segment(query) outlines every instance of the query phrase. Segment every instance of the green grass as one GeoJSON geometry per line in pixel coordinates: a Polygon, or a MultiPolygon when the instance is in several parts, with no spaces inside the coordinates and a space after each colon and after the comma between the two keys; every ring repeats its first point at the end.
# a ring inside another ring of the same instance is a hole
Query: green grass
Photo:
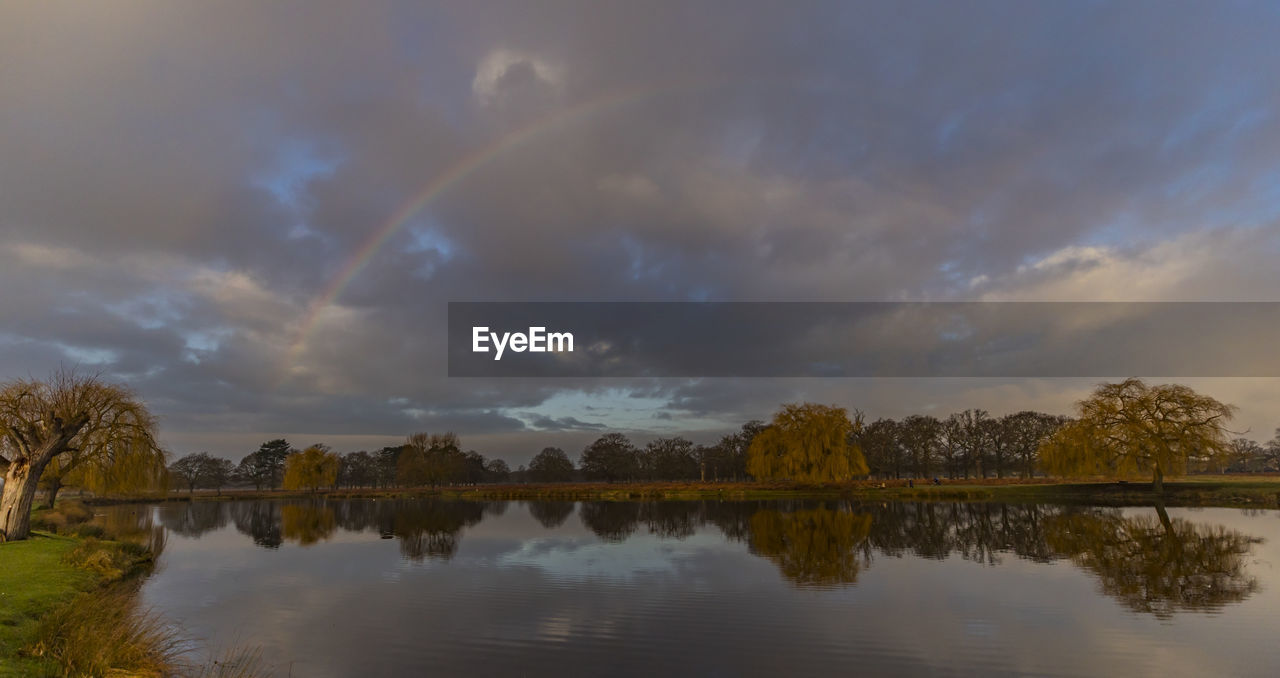
{"type": "Polygon", "coordinates": [[[64,562],[64,557],[79,545],[79,540],[34,532],[28,540],[0,543],[0,677],[37,676],[57,671],[52,662],[24,655],[22,651],[33,640],[40,618],[72,599],[79,593],[97,587],[98,577],[94,573],[64,562]]]}
{"type": "Polygon", "coordinates": [[[174,675],[237,678],[270,674],[257,648],[233,648],[208,665],[189,664],[185,649],[189,647],[176,628],[159,616],[137,605],[138,575],[149,572],[163,542],[147,542],[144,535],[115,535],[116,540],[101,540],[104,530],[83,521],[93,514],[71,502],[56,511],[41,511],[38,518],[54,528],[85,536],[63,536],[35,530],[27,540],[0,543],[0,678],[39,676],[149,676],[174,675]]]}

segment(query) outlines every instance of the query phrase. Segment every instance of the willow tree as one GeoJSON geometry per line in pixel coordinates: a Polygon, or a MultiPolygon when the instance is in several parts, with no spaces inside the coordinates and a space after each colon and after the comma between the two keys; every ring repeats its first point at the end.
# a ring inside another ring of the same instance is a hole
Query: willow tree
{"type": "Polygon", "coordinates": [[[814,482],[830,482],[847,481],[870,472],[860,447],[853,441],[853,433],[861,430],[862,419],[859,413],[851,422],[846,409],[809,403],[785,405],[773,418],[770,424],[754,438],[748,450],[748,472],[758,480],[783,479],[814,482]]]}
{"type": "Polygon", "coordinates": [[[89,490],[96,493],[122,492],[127,493],[168,489],[169,478],[166,466],[167,453],[145,440],[123,440],[113,442],[99,448],[71,450],[54,458],[46,467],[39,484],[46,492],[46,505],[52,507],[61,488],[68,486],[89,490]]]}
{"type": "Polygon", "coordinates": [[[1184,474],[1188,457],[1224,453],[1229,443],[1226,425],[1236,408],[1177,384],[1149,386],[1140,379],[1131,378],[1122,382],[1099,385],[1090,397],[1077,403],[1078,418],[1060,430],[1046,442],[1041,452],[1042,463],[1048,472],[1058,475],[1115,475],[1152,474],[1154,492],[1163,493],[1163,476],[1184,474]]]}
{"type": "Polygon", "coordinates": [[[283,486],[287,490],[309,489],[313,494],[321,487],[332,487],[336,481],[340,464],[340,460],[336,454],[325,450],[318,446],[311,446],[300,452],[291,453],[285,460],[283,486]]]}
{"type": "Polygon", "coordinates": [[[163,453],[154,440],[155,421],[146,408],[129,389],[119,385],[105,383],[96,376],[80,375],[63,369],[44,381],[21,379],[0,384],[0,437],[4,442],[0,466],[5,468],[5,483],[0,499],[0,540],[19,540],[28,537],[31,510],[41,476],[56,458],[60,469],[70,470],[90,462],[108,469],[116,457],[145,451],[144,457],[163,460],[163,453]]]}

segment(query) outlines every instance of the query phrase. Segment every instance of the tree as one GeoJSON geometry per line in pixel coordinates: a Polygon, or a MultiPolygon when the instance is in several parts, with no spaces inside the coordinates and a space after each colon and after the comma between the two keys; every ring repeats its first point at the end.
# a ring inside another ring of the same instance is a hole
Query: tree
{"type": "Polygon", "coordinates": [[[340,456],[339,483],[351,487],[363,487],[375,483],[377,471],[377,463],[375,457],[364,450],[340,456]]]}
{"type": "Polygon", "coordinates": [[[399,459],[406,446],[386,446],[376,453],[376,483],[385,488],[396,482],[399,459]]]}
{"type": "Polygon", "coordinates": [[[209,466],[207,474],[207,482],[206,487],[212,487],[219,496],[222,489],[233,479],[235,467],[230,460],[219,457],[212,457],[209,466]]]}
{"type": "Polygon", "coordinates": [[[964,467],[964,452],[965,434],[962,414],[954,413],[940,423],[939,452],[942,465],[948,478],[958,478],[964,467]]]}
{"type": "Polygon", "coordinates": [[[1230,441],[1226,454],[1222,455],[1215,459],[1216,465],[1212,470],[1222,473],[1238,471],[1246,472],[1250,470],[1263,458],[1264,448],[1255,441],[1241,437],[1238,437],[1230,441]]]}
{"type": "Polygon", "coordinates": [[[237,474],[246,481],[253,482],[257,490],[265,486],[273,490],[280,486],[283,478],[285,459],[295,451],[286,439],[275,439],[263,443],[258,450],[244,457],[237,468],[237,474]]]}
{"type": "Polygon", "coordinates": [[[1008,415],[1001,420],[1005,425],[1008,438],[1010,461],[1017,470],[1026,478],[1031,478],[1039,462],[1038,453],[1043,443],[1067,423],[1068,418],[1031,411],[1022,411],[1017,413],[1008,415]]]}
{"type": "Polygon", "coordinates": [[[169,468],[169,473],[175,480],[188,487],[189,493],[193,493],[196,488],[202,486],[206,473],[210,470],[212,458],[208,453],[202,452],[184,456],[175,461],[169,468]]]}
{"type": "Polygon", "coordinates": [[[463,461],[462,476],[464,482],[471,485],[476,485],[485,480],[486,476],[486,468],[485,470],[486,459],[479,453],[473,450],[465,453],[463,461]]]}
{"type": "Polygon", "coordinates": [[[287,457],[285,463],[283,487],[289,490],[307,489],[314,493],[321,487],[331,487],[335,482],[338,474],[339,460],[337,455],[319,446],[311,446],[300,452],[294,452],[287,457]]]}
{"type": "Polygon", "coordinates": [[[742,426],[739,431],[722,437],[718,443],[703,454],[700,460],[700,476],[705,482],[708,472],[716,482],[722,478],[740,479],[747,476],[747,457],[751,442],[765,427],[764,423],[758,420],[751,420],[742,426]]]}
{"type": "Polygon", "coordinates": [[[926,478],[931,476],[938,455],[939,439],[941,435],[941,423],[937,418],[926,415],[911,415],[900,421],[900,436],[907,466],[914,477],[926,478]]]}
{"type": "Polygon", "coordinates": [[[1012,453],[1014,436],[1013,423],[1009,416],[998,418],[989,418],[981,421],[979,425],[983,434],[986,452],[983,457],[985,461],[983,470],[984,476],[988,470],[994,471],[996,478],[1004,478],[1012,453]]]}
{"type": "Polygon", "coordinates": [[[165,452],[149,445],[132,442],[117,442],[95,449],[75,449],[57,456],[50,461],[41,477],[39,485],[46,490],[46,502],[49,507],[54,506],[59,490],[65,486],[73,486],[99,493],[118,492],[134,492],[166,488],[168,481],[165,452]]]}
{"type": "Polygon", "coordinates": [[[96,376],[82,376],[64,369],[56,373],[47,381],[15,380],[0,384],[0,437],[4,442],[0,464],[5,470],[5,481],[0,498],[0,540],[18,540],[27,538],[30,528],[30,514],[40,478],[48,465],[61,455],[82,451],[79,463],[124,451],[144,451],[163,468],[164,453],[154,440],[155,422],[145,406],[124,386],[105,383],[96,376]]]}
{"type": "Polygon", "coordinates": [[[958,420],[961,427],[961,434],[960,438],[963,476],[967,479],[971,473],[978,477],[985,477],[988,465],[986,457],[988,438],[988,427],[989,415],[986,410],[978,409],[969,409],[959,414],[958,420]]]}
{"type": "Polygon", "coordinates": [[[1264,470],[1280,470],[1280,428],[1277,428],[1273,439],[1268,442],[1264,449],[1264,470]]]}
{"type": "Polygon", "coordinates": [[[903,453],[899,438],[899,425],[894,420],[881,418],[858,431],[853,440],[863,451],[870,473],[898,478],[902,469],[903,453]]]}
{"type": "Polygon", "coordinates": [[[841,482],[867,474],[869,470],[861,449],[852,441],[851,434],[862,429],[862,418],[859,412],[852,422],[844,408],[806,403],[785,405],[773,418],[771,424],[755,438],[749,449],[748,470],[757,479],[785,479],[814,482],[841,482]]]}
{"type": "Polygon", "coordinates": [[[528,465],[527,473],[532,481],[537,483],[558,482],[566,482],[573,479],[575,470],[572,462],[564,451],[555,447],[546,447],[535,456],[528,465]]]}
{"type": "Polygon", "coordinates": [[[396,469],[396,480],[404,485],[417,486],[429,484],[434,487],[442,483],[460,480],[465,472],[466,456],[461,450],[458,436],[452,433],[436,434],[416,433],[409,436],[398,457],[396,469]]]}
{"type": "Polygon", "coordinates": [[[1166,474],[1178,475],[1185,471],[1189,457],[1195,455],[1211,456],[1227,449],[1227,430],[1224,425],[1233,415],[1236,408],[1177,384],[1149,386],[1140,379],[1131,378],[1119,383],[1099,385],[1091,396],[1077,404],[1078,419],[1058,432],[1041,451],[1045,465],[1052,472],[1063,475],[1075,475],[1152,473],[1154,492],[1163,494],[1163,479],[1166,474]]]}
{"type": "Polygon", "coordinates": [[[484,467],[486,479],[490,482],[500,483],[509,481],[511,475],[511,471],[507,463],[501,459],[491,459],[486,462],[484,467]]]}
{"type": "Polygon", "coordinates": [[[580,458],[579,466],[588,479],[612,482],[619,480],[631,480],[639,475],[639,461],[636,449],[625,435],[618,433],[611,433],[602,436],[585,448],[580,458]]]}
{"type": "Polygon", "coordinates": [[[641,454],[646,477],[659,480],[675,480],[692,479],[699,475],[698,462],[694,455],[694,443],[681,437],[659,438],[650,442],[641,454]]]}

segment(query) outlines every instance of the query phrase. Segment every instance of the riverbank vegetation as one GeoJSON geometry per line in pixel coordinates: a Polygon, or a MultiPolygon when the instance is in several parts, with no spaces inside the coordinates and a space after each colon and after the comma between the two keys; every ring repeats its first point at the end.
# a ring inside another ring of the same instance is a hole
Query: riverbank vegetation
{"type": "Polygon", "coordinates": [[[165,529],[132,522],[106,525],[90,522],[94,514],[79,502],[63,501],[54,509],[37,511],[32,518],[34,529],[28,539],[0,543],[0,674],[0,678],[39,676],[248,676],[262,674],[261,662],[252,650],[240,650],[209,664],[191,663],[187,658],[195,646],[173,624],[141,606],[136,593],[142,576],[150,572],[164,545],[165,529]]]}

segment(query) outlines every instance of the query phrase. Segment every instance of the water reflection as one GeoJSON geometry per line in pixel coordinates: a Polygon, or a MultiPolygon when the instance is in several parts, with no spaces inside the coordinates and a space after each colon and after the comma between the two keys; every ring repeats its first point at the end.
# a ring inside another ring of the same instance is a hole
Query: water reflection
{"type": "Polygon", "coordinates": [[[544,528],[551,529],[559,527],[574,513],[575,503],[570,501],[532,501],[525,503],[530,513],[544,528]]]}
{"type": "Polygon", "coordinates": [[[1104,592],[1135,611],[1167,617],[1180,610],[1216,610],[1229,603],[1239,602],[1258,590],[1258,580],[1246,572],[1246,558],[1260,539],[1217,526],[1199,525],[1183,519],[1170,519],[1161,508],[1157,516],[1123,517],[1115,513],[1093,514],[1068,514],[1055,516],[1047,522],[1046,541],[1053,550],[1071,558],[1072,562],[1096,575],[1104,592]]]}
{"type": "Polygon", "coordinates": [[[330,538],[336,529],[336,521],[333,509],[323,503],[313,503],[311,504],[286,504],[281,509],[281,533],[284,539],[307,546],[330,538]]]}
{"type": "Polygon", "coordinates": [[[250,501],[232,503],[229,508],[229,512],[238,532],[248,535],[256,545],[272,549],[278,548],[284,541],[282,530],[282,506],[279,502],[250,501]]]}
{"type": "MultiPolygon", "coordinates": [[[[881,558],[913,557],[929,559],[957,558],[994,566],[1009,556],[1034,562],[1068,561],[1097,578],[1101,591],[1132,610],[1163,618],[1183,610],[1214,610],[1244,600],[1260,588],[1257,579],[1248,572],[1248,557],[1260,538],[1222,527],[1169,517],[1162,508],[1152,515],[1129,515],[1118,509],[972,503],[900,503],[870,504],[842,501],[696,502],[524,502],[530,516],[547,531],[561,528],[576,510],[582,525],[605,543],[620,544],[645,533],[663,540],[684,540],[712,526],[730,541],[745,544],[750,553],[774,563],[782,577],[798,587],[850,587],[881,558]]],[[[401,557],[412,562],[455,557],[466,529],[507,510],[507,503],[429,499],[199,502],[163,506],[157,513],[165,530],[190,538],[231,524],[259,546],[275,550],[287,542],[308,548],[332,538],[338,532],[371,532],[397,541],[401,557]]],[[[151,512],[121,506],[107,518],[147,531],[151,512]]]]}
{"type": "Polygon", "coordinates": [[[871,514],[835,510],[825,507],[789,511],[761,510],[751,517],[749,532],[752,551],[773,561],[787,579],[800,586],[848,584],[855,583],[859,573],[870,561],[871,553],[866,547],[873,520],[871,514]]]}

